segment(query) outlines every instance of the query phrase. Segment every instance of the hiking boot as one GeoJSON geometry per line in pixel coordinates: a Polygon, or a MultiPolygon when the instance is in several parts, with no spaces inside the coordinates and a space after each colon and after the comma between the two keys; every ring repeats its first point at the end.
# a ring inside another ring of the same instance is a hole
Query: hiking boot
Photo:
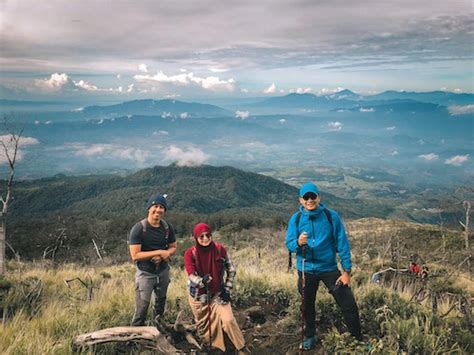
{"type": "Polygon", "coordinates": [[[311,337],[304,337],[304,339],[299,348],[301,350],[310,350],[314,348],[315,346],[315,337],[313,336],[311,337]]]}

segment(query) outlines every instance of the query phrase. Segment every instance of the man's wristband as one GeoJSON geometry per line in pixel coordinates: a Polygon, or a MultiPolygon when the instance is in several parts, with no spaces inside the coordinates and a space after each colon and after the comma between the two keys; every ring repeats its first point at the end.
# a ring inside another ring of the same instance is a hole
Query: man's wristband
{"type": "Polygon", "coordinates": [[[344,269],[343,271],[349,274],[350,276],[351,274],[351,269],[346,269],[348,270],[344,269]]]}

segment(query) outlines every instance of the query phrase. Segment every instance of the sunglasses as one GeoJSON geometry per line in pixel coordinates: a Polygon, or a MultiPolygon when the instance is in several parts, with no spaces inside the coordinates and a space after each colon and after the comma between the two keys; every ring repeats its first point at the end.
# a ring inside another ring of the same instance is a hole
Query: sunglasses
{"type": "Polygon", "coordinates": [[[211,234],[209,233],[205,233],[201,234],[198,238],[199,240],[203,240],[206,236],[207,239],[209,239],[211,238],[211,234]]]}
{"type": "Polygon", "coordinates": [[[310,199],[312,200],[316,200],[318,196],[317,194],[310,192],[311,193],[306,193],[303,197],[304,200],[307,201],[310,199]]]}

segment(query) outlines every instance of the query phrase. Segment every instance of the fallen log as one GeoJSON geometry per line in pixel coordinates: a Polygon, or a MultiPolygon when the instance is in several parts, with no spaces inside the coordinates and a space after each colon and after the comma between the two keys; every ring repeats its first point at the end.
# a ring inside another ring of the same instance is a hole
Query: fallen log
{"type": "Polygon", "coordinates": [[[165,354],[171,354],[180,352],[175,347],[171,345],[164,335],[159,332],[155,327],[138,326],[134,327],[128,326],[130,327],[117,327],[104,329],[97,331],[76,336],[73,340],[73,347],[78,348],[104,343],[113,342],[127,342],[131,341],[139,343],[160,353],[165,354]]]}
{"type": "Polygon", "coordinates": [[[202,350],[202,346],[199,343],[193,336],[191,332],[195,331],[195,326],[191,325],[184,324],[182,318],[183,311],[180,311],[177,316],[174,324],[169,324],[165,323],[161,317],[155,317],[154,323],[159,330],[163,333],[167,333],[171,335],[173,339],[177,339],[178,337],[183,336],[189,344],[196,347],[197,349],[202,350]]]}

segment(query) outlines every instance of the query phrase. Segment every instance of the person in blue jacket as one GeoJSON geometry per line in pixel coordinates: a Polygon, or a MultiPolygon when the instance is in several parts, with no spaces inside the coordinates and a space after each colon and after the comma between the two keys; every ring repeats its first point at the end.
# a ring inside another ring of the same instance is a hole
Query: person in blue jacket
{"type": "Polygon", "coordinates": [[[300,348],[306,351],[315,347],[315,308],[316,294],[321,280],[324,283],[342,311],[344,319],[349,331],[356,339],[361,340],[361,331],[358,307],[350,288],[351,268],[352,268],[350,247],[343,223],[337,212],[326,208],[321,201],[319,189],[314,183],[308,182],[300,188],[299,198],[300,206],[298,211],[291,216],[288,226],[285,243],[290,252],[296,253],[297,257],[298,283],[298,290],[302,297],[302,309],[304,321],[304,338],[300,348]],[[338,254],[342,265],[342,273],[338,268],[336,254],[338,254]]]}

